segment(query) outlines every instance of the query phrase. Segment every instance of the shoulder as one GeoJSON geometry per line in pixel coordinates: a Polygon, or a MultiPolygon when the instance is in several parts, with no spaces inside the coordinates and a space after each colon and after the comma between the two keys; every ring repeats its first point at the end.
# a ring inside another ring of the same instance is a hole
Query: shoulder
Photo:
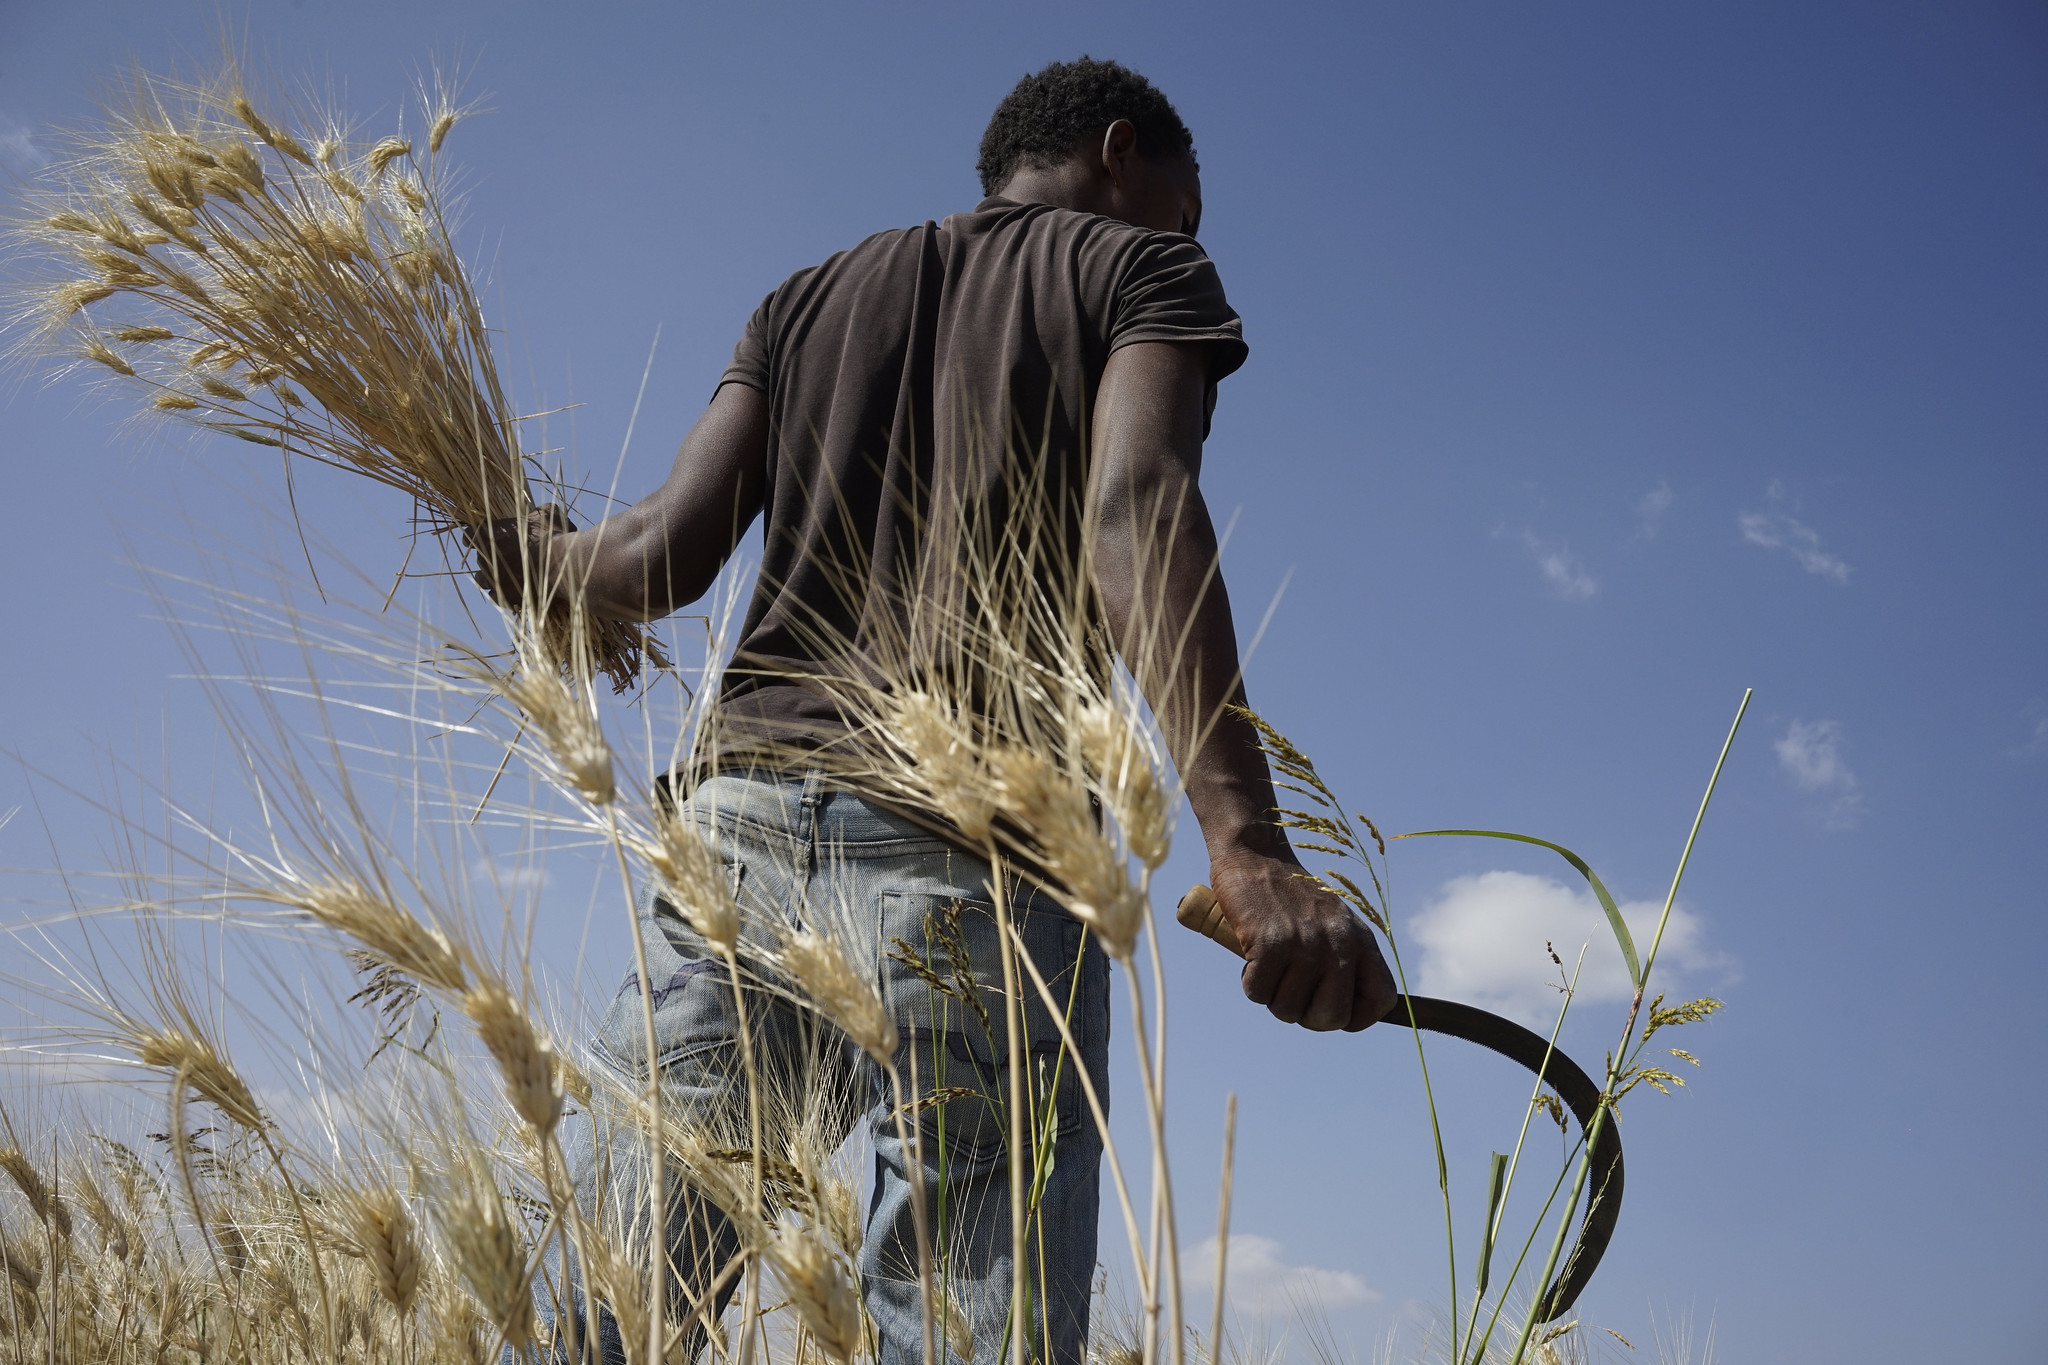
{"type": "Polygon", "coordinates": [[[1177,245],[1202,253],[1192,237],[1141,227],[1110,217],[1047,204],[1015,202],[991,196],[972,211],[947,217],[942,228],[963,237],[1009,235],[1056,241],[1090,253],[1111,256],[1141,253],[1149,249],[1174,249],[1177,245]]]}
{"type": "Polygon", "coordinates": [[[835,253],[817,264],[793,272],[778,288],[776,293],[799,292],[817,282],[886,268],[893,262],[916,258],[928,249],[934,235],[943,230],[936,224],[928,222],[915,227],[888,229],[872,234],[855,245],[835,253]]]}
{"type": "Polygon", "coordinates": [[[972,224],[984,232],[1015,234],[1017,255],[1045,262],[1057,270],[1070,273],[1082,295],[1113,308],[1131,293],[1176,280],[1206,291],[1222,289],[1214,266],[1201,244],[1187,235],[1139,226],[1111,217],[1047,205],[1024,205],[989,199],[974,214],[948,219],[947,224],[972,224]]]}

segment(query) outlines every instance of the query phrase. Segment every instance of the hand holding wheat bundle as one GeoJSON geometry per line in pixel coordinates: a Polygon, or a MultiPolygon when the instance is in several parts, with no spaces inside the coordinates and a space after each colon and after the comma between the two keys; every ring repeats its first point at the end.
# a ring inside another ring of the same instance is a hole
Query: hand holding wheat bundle
{"type": "MultiPolygon", "coordinates": [[[[436,170],[443,141],[462,113],[444,87],[426,102],[424,149],[397,135],[363,146],[330,121],[330,134],[306,140],[257,110],[234,72],[200,86],[140,76],[127,107],[78,137],[75,152],[30,199],[35,213],[14,231],[15,244],[46,267],[21,313],[33,346],[98,369],[145,403],[144,414],[168,416],[284,453],[354,471],[412,496],[437,534],[525,518],[535,506],[512,412],[498,377],[477,295],[451,244],[448,213],[436,170]]],[[[549,655],[564,666],[587,656],[623,691],[644,663],[667,667],[657,641],[636,623],[584,619],[546,583],[534,583],[513,606],[542,615],[549,655]]]]}

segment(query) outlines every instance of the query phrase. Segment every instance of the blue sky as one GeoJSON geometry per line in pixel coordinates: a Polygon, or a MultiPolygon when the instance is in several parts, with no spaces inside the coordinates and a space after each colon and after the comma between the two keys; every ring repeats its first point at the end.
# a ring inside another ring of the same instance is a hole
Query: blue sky
{"type": "MultiPolygon", "coordinates": [[[[1205,174],[1204,240],[1245,323],[1252,361],[1223,387],[1204,478],[1212,507],[1235,518],[1225,569],[1251,622],[1286,584],[1249,671],[1253,697],[1383,829],[1486,826],[1538,833],[1584,852],[1623,900],[1658,900],[1741,689],[1757,693],[1687,883],[1674,989],[1713,990],[1730,1008],[1683,1042],[1706,1062],[1680,1096],[1635,1098],[1626,1110],[1631,1182],[1620,1233],[1584,1308],[1646,1348],[1651,1312],[1713,1315],[1729,1361],[2039,1360],[2042,1350],[2041,1010],[2048,679],[2041,530],[2048,428],[2048,15],[2029,5],[856,5],[446,4],[230,8],[261,68],[331,93],[379,132],[398,118],[415,74],[438,60],[489,110],[450,139],[470,194],[465,247],[489,276],[506,367],[529,409],[582,404],[548,427],[567,460],[634,495],[657,481],[756,301],[786,274],[872,232],[972,206],[975,141],[992,106],[1025,70],[1087,50],[1150,74],[1194,128],[1205,174]],[[661,336],[633,443],[618,455],[656,329],[661,336]]],[[[33,379],[0,387],[10,499],[0,741],[32,767],[78,781],[120,759],[204,787],[213,713],[129,562],[188,572],[200,546],[261,544],[251,506],[278,505],[277,471],[204,443],[140,437],[83,390],[33,379]]],[[[1241,1095],[1237,1222],[1259,1285],[1319,1284],[1356,1343],[1445,1296],[1413,1053],[1398,1035],[1321,1038],[1282,1028],[1238,998],[1229,961],[1204,943],[1169,938],[1176,1147],[1185,1227],[1210,1227],[1223,1094],[1241,1095]]],[[[1541,1001],[1542,939],[1585,936],[1563,865],[1495,843],[1399,845],[1397,912],[1425,982],[1510,1011],[1541,1001]]],[[[204,3],[40,5],[0,2],[0,160],[28,172],[125,63],[211,58],[222,11],[204,3]]],[[[1445,1051],[1459,1125],[1452,1170],[1470,1199],[1520,1105],[1512,1076],[1445,1051]]],[[[300,486],[337,556],[388,576],[407,508],[331,477],[300,486]]],[[[91,864],[106,822],[49,789],[0,836],[0,865],[91,864]]],[[[1620,1016],[1589,1000],[1567,1046],[1594,1062],[1620,1016]]],[[[584,977],[608,983],[627,952],[600,915],[584,977]]],[[[545,911],[543,934],[582,939],[587,896],[545,911]]],[[[1172,888],[1203,876],[1190,828],[1166,874],[1172,888]]],[[[0,770],[0,812],[33,799],[26,773],[0,770]]]]}

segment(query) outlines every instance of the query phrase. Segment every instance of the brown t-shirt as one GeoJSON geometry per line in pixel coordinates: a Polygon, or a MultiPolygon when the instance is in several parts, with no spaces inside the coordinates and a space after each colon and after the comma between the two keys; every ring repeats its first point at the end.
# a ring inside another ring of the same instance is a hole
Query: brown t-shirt
{"type": "Polygon", "coordinates": [[[1106,360],[1118,347],[1144,341],[1208,342],[1210,389],[1246,359],[1240,324],[1211,263],[1194,239],[1074,211],[992,198],[941,223],[880,233],[783,282],[755,311],[720,382],[744,384],[768,396],[771,414],[762,569],[720,700],[721,749],[827,745],[845,731],[838,709],[822,690],[804,683],[850,643],[854,657],[887,636],[916,574],[933,489],[947,488],[996,512],[1024,466],[1061,509],[1066,541],[1078,533],[1079,490],[1085,486],[1089,417],[1106,360]]]}

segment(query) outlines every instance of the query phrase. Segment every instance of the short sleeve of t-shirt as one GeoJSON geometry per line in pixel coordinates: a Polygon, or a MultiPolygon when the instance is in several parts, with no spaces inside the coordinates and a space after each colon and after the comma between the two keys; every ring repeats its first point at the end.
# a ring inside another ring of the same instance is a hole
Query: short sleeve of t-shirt
{"type": "Polygon", "coordinates": [[[1197,243],[1183,235],[1160,233],[1150,235],[1126,268],[1118,285],[1108,339],[1110,352],[1138,341],[1210,342],[1210,380],[1212,384],[1241,367],[1248,353],[1239,316],[1227,301],[1216,268],[1197,243]]]}
{"type": "Polygon", "coordinates": [[[751,316],[740,339],[736,345],[732,359],[719,379],[717,387],[736,382],[765,394],[771,392],[769,326],[769,314],[780,290],[769,294],[751,316]]]}

